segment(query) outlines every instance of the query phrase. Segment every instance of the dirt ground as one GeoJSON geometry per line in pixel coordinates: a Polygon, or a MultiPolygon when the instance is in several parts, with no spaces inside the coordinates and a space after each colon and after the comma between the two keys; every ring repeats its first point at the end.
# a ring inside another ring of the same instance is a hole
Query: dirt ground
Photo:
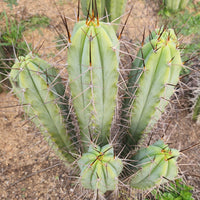
{"type": "MultiPolygon", "coordinates": [[[[27,199],[33,200],[37,199],[44,200],[64,199],[68,200],[89,199],[93,198],[79,187],[77,177],[73,177],[73,170],[66,167],[53,152],[36,128],[24,117],[22,109],[17,100],[10,92],[4,92],[0,94],[0,199],[4,200],[27,199]]],[[[5,9],[10,15],[14,15],[19,19],[23,19],[38,14],[48,16],[51,20],[51,24],[46,28],[42,29],[42,34],[36,30],[31,33],[27,31],[24,36],[28,43],[32,43],[36,47],[44,41],[42,48],[40,49],[40,53],[44,59],[60,64],[61,68],[64,62],[63,57],[65,58],[66,52],[59,53],[55,46],[55,40],[56,34],[52,26],[57,26],[60,22],[58,13],[53,2],[49,0],[20,0],[18,6],[14,7],[12,11],[7,8],[6,4],[0,1],[0,12],[5,9]]],[[[175,109],[170,115],[169,118],[172,122],[165,133],[171,146],[183,150],[197,143],[200,137],[200,128],[191,119],[187,106],[186,100],[183,96],[179,103],[174,105],[175,109]]],[[[157,19],[158,4],[151,0],[141,1],[129,0],[127,7],[127,12],[133,4],[133,10],[126,29],[124,36],[135,41],[141,41],[144,28],[152,30],[156,25],[157,19]]],[[[181,170],[187,183],[194,186],[194,195],[195,199],[200,199],[200,163],[199,159],[200,151],[200,147],[197,146],[184,152],[179,161],[181,170]]],[[[76,18],[77,7],[76,0],[72,1],[56,0],[57,7],[69,18],[69,24],[71,31],[76,18]]],[[[158,130],[159,137],[164,133],[159,133],[159,128],[158,130]]]]}

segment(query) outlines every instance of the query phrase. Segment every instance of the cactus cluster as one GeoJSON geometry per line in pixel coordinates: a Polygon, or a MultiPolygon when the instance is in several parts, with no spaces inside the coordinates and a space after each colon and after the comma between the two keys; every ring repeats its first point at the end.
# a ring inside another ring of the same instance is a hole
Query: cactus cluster
{"type": "MultiPolygon", "coordinates": [[[[122,102],[127,113],[118,114],[116,110],[119,97],[118,87],[120,58],[119,53],[120,43],[112,26],[99,20],[97,8],[102,5],[96,1],[90,1],[93,13],[89,15],[90,7],[88,9],[87,19],[76,23],[72,35],[68,34],[69,38],[67,65],[69,89],[67,94],[59,74],[55,68],[41,59],[31,54],[18,58],[10,74],[10,79],[13,86],[13,90],[23,104],[25,112],[48,138],[51,144],[55,144],[55,149],[67,163],[79,164],[80,172],[80,181],[85,188],[98,191],[102,194],[109,190],[115,190],[118,185],[119,176],[125,163],[117,155],[122,144],[120,152],[128,147],[130,152],[139,142],[144,132],[149,132],[150,128],[157,122],[168,103],[177,83],[182,64],[176,35],[172,29],[161,28],[153,32],[139,51],[137,58],[131,66],[131,71],[124,96],[129,95],[122,102]],[[123,115],[128,122],[127,132],[123,132],[125,139],[116,141],[118,148],[114,149],[112,137],[117,138],[118,131],[114,128],[116,115],[123,115]]],[[[131,158],[131,165],[142,167],[132,171],[131,176],[127,179],[131,187],[143,189],[150,188],[163,183],[168,179],[173,180],[177,175],[177,167],[176,160],[179,154],[177,150],[171,149],[160,140],[154,144],[137,152],[136,156],[131,158]]],[[[128,169],[127,165],[124,170],[128,169]]]]}

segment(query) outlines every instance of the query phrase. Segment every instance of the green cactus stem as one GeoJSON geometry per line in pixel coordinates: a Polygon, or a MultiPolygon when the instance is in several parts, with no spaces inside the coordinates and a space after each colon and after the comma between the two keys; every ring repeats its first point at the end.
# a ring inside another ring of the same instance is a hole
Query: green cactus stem
{"type": "MultiPolygon", "coordinates": [[[[81,0],[81,7],[84,15],[87,16],[88,14],[88,10],[89,6],[90,6],[90,15],[92,15],[92,5],[89,4],[92,4],[92,2],[94,7],[95,5],[95,1],[93,0],[81,0]]],[[[99,18],[101,18],[105,16],[105,0],[96,0],[97,7],[99,18]]]]}
{"type": "Polygon", "coordinates": [[[119,42],[111,25],[100,22],[93,17],[89,20],[83,21],[77,23],[74,28],[72,35],[70,47],[68,51],[68,62],[67,71],[68,69],[70,87],[73,100],[73,104],[79,124],[81,132],[81,140],[87,145],[91,138],[96,139],[102,144],[106,144],[110,134],[110,130],[115,110],[117,93],[117,85],[119,73],[118,74],[119,56],[119,42]]]}
{"type": "Polygon", "coordinates": [[[168,180],[174,180],[177,176],[178,172],[177,161],[176,163],[177,158],[179,155],[179,151],[175,149],[171,149],[161,140],[148,147],[140,149],[134,157],[133,159],[136,161],[138,168],[140,168],[131,178],[131,187],[139,189],[149,189],[164,183],[168,180]]]}
{"type": "Polygon", "coordinates": [[[20,100],[20,102],[24,105],[24,109],[26,113],[39,128],[46,137],[50,137],[50,143],[55,145],[55,149],[60,156],[64,159],[70,162],[73,161],[73,157],[69,153],[72,149],[71,145],[70,138],[66,130],[61,112],[61,108],[59,106],[59,98],[64,95],[64,87],[61,82],[61,80],[56,71],[52,66],[38,57],[34,57],[30,54],[25,57],[20,57],[16,62],[12,68],[10,75],[10,80],[12,84],[14,92],[20,100]]]}
{"type": "Polygon", "coordinates": [[[187,5],[189,1],[190,0],[165,0],[165,5],[168,10],[175,11],[182,9],[184,9],[187,5]]]}
{"type": "MultiPolygon", "coordinates": [[[[100,18],[103,18],[104,23],[105,21],[106,23],[109,18],[109,22],[115,21],[113,26],[114,30],[117,30],[119,24],[121,20],[120,16],[121,17],[125,10],[127,0],[96,0],[97,4],[98,12],[100,18]]],[[[90,5],[93,1],[94,6],[95,4],[95,0],[81,0],[81,2],[82,10],[85,16],[87,16],[88,12],[89,3],[90,5]]],[[[92,12],[92,9],[91,10],[92,12]]],[[[91,12],[90,13],[91,15],[91,12]]]]}
{"type": "Polygon", "coordinates": [[[149,132],[156,122],[160,119],[161,115],[170,101],[170,98],[174,92],[175,85],[179,82],[179,75],[182,68],[182,63],[178,46],[177,37],[172,29],[167,30],[161,29],[156,31],[151,35],[153,35],[149,42],[146,43],[139,52],[137,58],[134,62],[132,66],[133,71],[130,73],[130,77],[128,85],[129,89],[129,94],[132,100],[131,105],[130,118],[131,116],[130,125],[130,133],[133,143],[137,144],[139,139],[142,137],[142,133],[149,132]]]}
{"type": "Polygon", "coordinates": [[[118,177],[122,170],[123,166],[123,165],[122,161],[118,158],[114,156],[113,147],[109,144],[101,148],[99,146],[95,145],[91,145],[87,153],[84,153],[80,160],[79,159],[78,164],[81,170],[81,176],[80,174],[82,184],[85,188],[90,189],[97,191],[97,189],[100,193],[104,194],[107,191],[116,189],[118,184],[118,177]]]}
{"type": "Polygon", "coordinates": [[[118,26],[116,26],[120,23],[121,19],[120,17],[121,17],[125,10],[126,6],[127,0],[109,0],[111,1],[105,0],[105,2],[109,19],[110,22],[115,21],[113,22],[117,25],[114,25],[114,29],[117,30],[118,26]]]}

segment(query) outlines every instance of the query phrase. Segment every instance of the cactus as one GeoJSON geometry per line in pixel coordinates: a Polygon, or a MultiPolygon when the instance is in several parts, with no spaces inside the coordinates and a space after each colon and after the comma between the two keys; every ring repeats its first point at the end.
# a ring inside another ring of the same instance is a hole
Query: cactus
{"type": "Polygon", "coordinates": [[[105,146],[101,148],[98,146],[91,145],[87,153],[84,154],[78,162],[78,164],[81,170],[81,175],[80,173],[81,181],[82,185],[86,188],[95,190],[99,190],[99,192],[104,193],[108,190],[115,190],[118,184],[118,177],[122,170],[123,166],[122,161],[118,158],[114,156],[113,146],[109,145],[105,145],[105,146]]]}
{"type": "Polygon", "coordinates": [[[20,57],[12,68],[10,75],[10,80],[12,84],[14,91],[20,100],[22,104],[24,104],[25,111],[34,122],[48,138],[49,135],[51,138],[50,142],[55,144],[58,150],[59,155],[62,155],[63,159],[67,160],[71,162],[73,159],[68,152],[71,151],[71,143],[68,135],[66,131],[63,118],[61,114],[61,110],[56,99],[60,96],[63,96],[65,91],[60,78],[55,78],[58,76],[54,68],[44,61],[37,57],[33,58],[31,54],[30,54],[25,57],[20,57]],[[48,87],[52,82],[52,88],[48,87]]]}
{"type": "Polygon", "coordinates": [[[130,131],[132,140],[134,144],[137,144],[139,139],[141,138],[143,132],[149,132],[153,125],[157,122],[168,103],[171,96],[174,92],[174,87],[177,83],[179,79],[179,75],[182,68],[182,63],[180,55],[180,51],[178,49],[178,43],[176,35],[172,29],[167,30],[163,29],[155,31],[152,35],[153,38],[142,47],[138,54],[137,58],[134,62],[132,66],[132,72],[130,73],[130,77],[128,85],[129,87],[129,94],[132,98],[132,94],[134,94],[134,99],[132,104],[130,113],[131,117],[130,124],[130,131]],[[139,86],[136,89],[136,83],[139,86]]]}
{"type": "MultiPolygon", "coordinates": [[[[107,22],[107,17],[104,16],[108,15],[109,22],[115,21],[115,25],[113,27],[116,31],[118,27],[117,25],[120,23],[120,18],[124,12],[125,10],[127,0],[98,0],[96,1],[97,3],[98,13],[100,18],[104,17],[103,21],[106,22],[107,22]]],[[[85,16],[87,16],[88,12],[88,9],[87,9],[90,3],[94,1],[92,0],[81,0],[82,10],[85,16]]]]}
{"type": "MultiPolygon", "coordinates": [[[[96,1],[97,5],[97,8],[99,17],[101,18],[105,16],[105,0],[98,0],[96,1]]],[[[94,1],[92,0],[81,0],[81,7],[84,15],[86,16],[88,15],[88,11],[89,3],[90,5],[92,1],[94,7],[94,1]]],[[[90,6],[90,13],[92,16],[92,6],[90,6]]]]}
{"type": "Polygon", "coordinates": [[[67,68],[69,75],[70,88],[73,100],[73,104],[80,127],[82,140],[87,144],[90,139],[90,132],[92,132],[93,138],[97,138],[101,143],[106,144],[110,134],[110,129],[116,105],[117,89],[119,56],[118,54],[119,42],[112,27],[101,22],[98,25],[98,21],[91,20],[90,22],[84,21],[77,23],[72,34],[71,43],[68,53],[68,64],[67,68]]]}
{"type": "Polygon", "coordinates": [[[164,183],[168,180],[174,180],[178,173],[178,169],[177,165],[176,160],[179,155],[178,151],[174,149],[170,149],[162,140],[158,141],[152,145],[146,148],[140,149],[134,157],[133,160],[135,160],[137,165],[140,169],[132,176],[131,181],[131,187],[139,189],[148,189],[153,187],[164,183]]]}
{"type": "MultiPolygon", "coordinates": [[[[117,0],[119,1],[111,0],[109,1],[105,0],[105,2],[107,10],[109,16],[109,20],[111,23],[114,19],[115,21],[115,23],[118,24],[120,23],[120,19],[119,19],[124,12],[125,10],[127,0],[117,0]]],[[[117,30],[117,26],[116,25],[115,30],[117,30]]]]}
{"type": "Polygon", "coordinates": [[[190,0],[165,0],[165,5],[168,10],[175,11],[182,9],[184,9],[187,5],[189,1],[190,0]]]}
{"type": "MultiPolygon", "coordinates": [[[[126,117],[126,121],[130,121],[130,126],[129,130],[131,137],[127,136],[125,143],[116,139],[119,135],[114,126],[118,123],[114,119],[119,118],[124,113],[117,112],[117,103],[119,96],[118,92],[119,66],[119,42],[111,25],[99,21],[97,9],[93,0],[92,15],[88,15],[87,19],[76,23],[72,35],[68,32],[68,40],[69,38],[67,65],[69,88],[69,92],[65,95],[65,88],[62,84],[62,80],[54,67],[37,57],[35,57],[31,54],[25,57],[21,57],[17,60],[10,73],[10,78],[14,91],[20,100],[24,105],[24,110],[35,123],[56,146],[63,159],[69,163],[78,164],[80,171],[80,181],[85,188],[93,190],[97,193],[103,194],[107,191],[117,189],[119,177],[123,167],[122,160],[114,155],[119,152],[119,148],[114,149],[112,144],[116,141],[117,144],[125,145],[123,148],[138,144],[139,140],[142,136],[143,132],[154,125],[162,114],[156,110],[156,107],[163,112],[170,98],[174,91],[174,86],[178,81],[178,77],[181,69],[182,62],[181,62],[177,39],[172,29],[167,30],[163,29],[157,30],[152,34],[152,38],[139,50],[138,57],[133,64],[128,85],[130,98],[128,104],[126,100],[126,109],[131,111],[126,117]],[[65,118],[64,116],[71,116],[69,106],[72,102],[73,119],[65,118]],[[78,124],[79,128],[65,125],[65,121],[71,124],[78,124]],[[82,155],[77,160],[79,152],[82,155]],[[69,97],[73,101],[68,102],[69,97]]],[[[136,172],[131,171],[131,187],[144,189],[153,187],[175,178],[177,174],[177,167],[176,160],[179,154],[177,150],[171,149],[161,141],[158,142],[146,148],[139,150],[134,159],[137,163],[130,162],[143,167],[136,172]]],[[[131,157],[133,148],[129,148],[131,157]]],[[[120,129],[121,133],[124,129],[120,129]]]]}

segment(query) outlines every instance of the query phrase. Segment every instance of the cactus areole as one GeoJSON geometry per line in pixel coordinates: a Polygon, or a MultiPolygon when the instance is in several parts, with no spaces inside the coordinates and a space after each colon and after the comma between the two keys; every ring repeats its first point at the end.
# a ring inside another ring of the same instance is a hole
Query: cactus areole
{"type": "Polygon", "coordinates": [[[102,22],[99,22],[98,16],[96,17],[93,15],[85,21],[80,21],[75,26],[72,34],[70,47],[68,51],[68,63],[67,70],[68,70],[71,93],[73,101],[73,105],[76,113],[80,128],[82,141],[88,143],[92,136],[93,139],[97,138],[100,143],[106,144],[110,134],[110,130],[116,105],[118,74],[119,57],[118,53],[119,43],[114,30],[111,26],[102,22]]]}

